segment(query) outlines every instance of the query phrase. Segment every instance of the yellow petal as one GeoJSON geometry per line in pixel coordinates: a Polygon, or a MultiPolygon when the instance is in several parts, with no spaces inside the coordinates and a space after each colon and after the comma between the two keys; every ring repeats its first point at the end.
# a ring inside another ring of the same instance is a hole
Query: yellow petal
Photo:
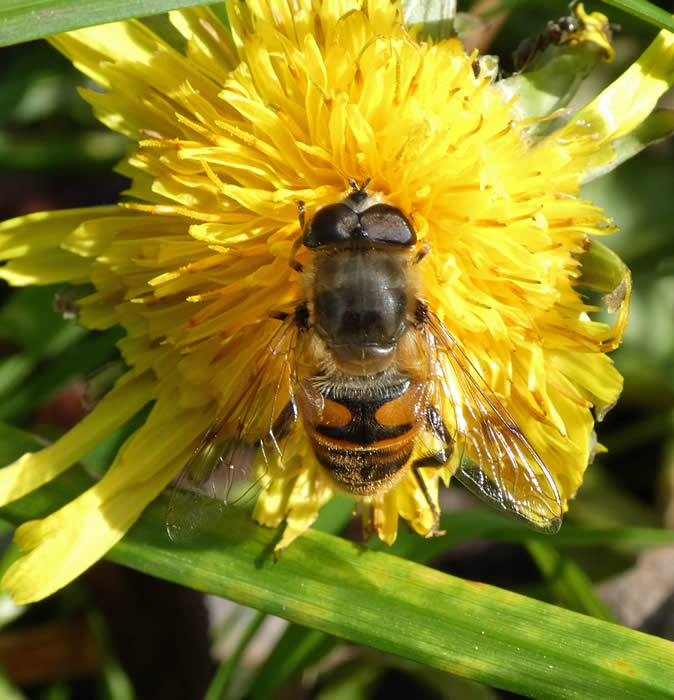
{"type": "Polygon", "coordinates": [[[67,433],[51,445],[36,453],[27,453],[14,463],[0,470],[0,506],[13,501],[54,478],[71,466],[104,440],[110,434],[120,427],[154,397],[156,392],[157,380],[151,372],[135,376],[132,372],[121,379],[117,384],[97,405],[92,411],[67,433]]]}
{"type": "Polygon", "coordinates": [[[192,61],[199,66],[204,73],[212,76],[218,83],[224,83],[228,76],[230,70],[236,66],[239,61],[231,35],[208,7],[198,7],[177,11],[169,12],[169,18],[174,27],[178,30],[187,41],[187,53],[192,61]]]}
{"type": "Polygon", "coordinates": [[[85,283],[90,280],[90,263],[85,259],[63,250],[57,249],[50,251],[47,255],[43,253],[27,256],[10,261],[0,269],[0,277],[13,286],[38,285],[47,285],[61,282],[80,283],[85,283]]]}
{"type": "Polygon", "coordinates": [[[140,21],[130,20],[90,27],[49,38],[50,42],[60,51],[70,58],[75,66],[109,92],[105,94],[83,91],[84,96],[95,106],[98,118],[111,128],[138,140],[150,133],[173,136],[182,131],[175,117],[177,111],[184,111],[185,116],[190,116],[190,110],[180,110],[180,91],[183,84],[188,83],[203,95],[211,95],[215,103],[218,87],[200,72],[197,66],[176,50],[167,44],[140,21]]]}
{"type": "Polygon", "coordinates": [[[604,50],[604,61],[610,63],[614,59],[615,52],[610,42],[610,37],[609,20],[603,13],[595,12],[589,14],[585,11],[583,3],[579,3],[576,9],[576,13],[581,22],[581,28],[573,39],[579,43],[594,42],[604,50]]]}
{"type": "Polygon", "coordinates": [[[121,538],[150,502],[158,495],[188,458],[192,443],[205,428],[212,416],[200,412],[175,412],[175,404],[157,405],[145,424],[125,443],[105,476],[89,490],[51,515],[39,521],[31,521],[19,527],[16,533],[16,541],[24,553],[7,571],[0,584],[20,605],[41,599],[66,585],[100,558],[121,538]]]}
{"type": "Polygon", "coordinates": [[[286,522],[281,539],[275,546],[274,550],[277,555],[281,552],[299,536],[305,532],[316,520],[321,508],[333,496],[333,490],[326,486],[316,488],[316,480],[312,482],[306,478],[308,470],[304,470],[301,474],[296,485],[291,498],[293,504],[288,511],[285,518],[286,522]]]}
{"type": "Polygon", "coordinates": [[[19,257],[36,255],[47,250],[58,248],[62,240],[84,221],[118,214],[120,210],[118,205],[35,213],[8,220],[0,224],[0,256],[4,259],[11,259],[19,257]]]}

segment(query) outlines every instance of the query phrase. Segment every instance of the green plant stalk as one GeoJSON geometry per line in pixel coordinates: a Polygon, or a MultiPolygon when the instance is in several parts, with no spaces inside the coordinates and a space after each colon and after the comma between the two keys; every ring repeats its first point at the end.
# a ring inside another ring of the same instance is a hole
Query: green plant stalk
{"type": "Polygon", "coordinates": [[[529,541],[527,548],[555,595],[556,599],[568,608],[591,615],[596,618],[612,622],[616,620],[609,609],[597,595],[590,579],[575,563],[563,555],[551,546],[539,541],[529,541]]]}
{"type": "Polygon", "coordinates": [[[12,683],[4,669],[0,667],[0,696],[5,700],[27,700],[26,696],[12,683]]]}
{"type": "Polygon", "coordinates": [[[227,660],[220,665],[204,697],[204,700],[222,700],[230,684],[232,675],[236,668],[248,644],[259,629],[265,619],[265,613],[258,612],[248,626],[234,651],[227,660]]]}
{"type": "Polygon", "coordinates": [[[275,697],[282,684],[292,678],[304,669],[323,658],[335,648],[340,642],[338,638],[315,629],[309,629],[296,625],[290,625],[286,629],[256,674],[248,691],[249,700],[264,700],[275,697]]]}

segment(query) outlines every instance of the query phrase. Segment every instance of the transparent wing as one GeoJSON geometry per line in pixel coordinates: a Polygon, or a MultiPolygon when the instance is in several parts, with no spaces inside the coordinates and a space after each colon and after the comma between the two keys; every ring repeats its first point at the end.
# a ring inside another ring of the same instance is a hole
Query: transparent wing
{"type": "Polygon", "coordinates": [[[256,469],[259,453],[266,464],[275,452],[282,461],[286,439],[297,423],[297,410],[293,390],[294,356],[297,328],[294,316],[290,315],[283,322],[257,361],[257,366],[252,380],[243,390],[236,404],[216,419],[200,438],[189,460],[177,479],[167,509],[167,531],[173,541],[186,541],[209,523],[215,521],[225,508],[235,503],[239,503],[254,494],[266,471],[256,469]]]}
{"type": "Polygon", "coordinates": [[[455,476],[473,493],[536,528],[548,532],[556,532],[560,527],[563,514],[563,506],[555,480],[512,416],[495,395],[467,355],[435,314],[428,309],[426,317],[426,327],[435,348],[436,374],[441,385],[440,390],[454,411],[455,431],[453,438],[461,457],[455,476]]]}

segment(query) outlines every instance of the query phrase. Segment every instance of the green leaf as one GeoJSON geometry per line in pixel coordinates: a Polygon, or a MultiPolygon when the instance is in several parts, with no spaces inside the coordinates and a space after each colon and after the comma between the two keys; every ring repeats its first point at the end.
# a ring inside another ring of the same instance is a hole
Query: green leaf
{"type": "Polygon", "coordinates": [[[674,21],[669,13],[665,10],[645,0],[603,0],[604,3],[620,9],[637,17],[642,20],[660,28],[664,28],[674,32],[674,21]]]}
{"type": "Polygon", "coordinates": [[[26,700],[26,696],[13,684],[4,669],[0,667],[0,696],[5,700],[26,700]]]}
{"type": "Polygon", "coordinates": [[[556,599],[562,603],[567,608],[588,614],[596,618],[612,622],[616,620],[608,607],[599,599],[589,578],[578,565],[558,552],[553,546],[540,542],[529,542],[528,550],[555,594],[556,599]]]}
{"type": "MultiPolygon", "coordinates": [[[[441,527],[449,533],[444,537],[423,539],[406,530],[401,530],[395,544],[390,548],[377,540],[369,544],[370,548],[394,553],[418,562],[426,562],[468,539],[496,540],[521,543],[527,546],[543,571],[554,594],[570,608],[605,619],[611,619],[610,614],[592,590],[587,576],[572,562],[557,552],[553,547],[571,547],[584,550],[599,547],[611,547],[622,552],[637,552],[646,547],[674,543],[674,531],[643,527],[614,527],[590,528],[565,525],[555,537],[535,532],[492,511],[472,511],[442,514],[441,527]]],[[[274,697],[279,688],[291,678],[329,653],[340,642],[335,637],[307,628],[291,625],[285,631],[257,673],[247,693],[252,700],[263,700],[274,697]]],[[[614,494],[604,485],[604,493],[614,494]]]]}
{"type": "Polygon", "coordinates": [[[220,700],[225,697],[225,692],[229,686],[233,674],[238,666],[242,656],[248,644],[257,632],[264,621],[265,617],[263,613],[258,612],[248,626],[233,653],[225,662],[221,664],[210,685],[203,700],[220,700]]]}
{"type": "Polygon", "coordinates": [[[3,0],[0,12],[0,46],[4,46],[44,37],[57,33],[129,18],[156,15],[172,9],[208,4],[191,0],[3,0]]]}
{"type": "Polygon", "coordinates": [[[340,640],[331,635],[315,629],[310,629],[297,625],[290,625],[286,629],[257,673],[248,691],[248,697],[252,700],[264,700],[275,697],[281,686],[287,681],[297,675],[300,671],[317,662],[331,651],[339,644],[340,640]]]}
{"type": "Polygon", "coordinates": [[[69,342],[67,349],[56,357],[49,358],[49,364],[29,378],[24,380],[19,388],[0,386],[0,419],[15,420],[23,419],[33,411],[47,398],[71,378],[78,376],[85,376],[97,369],[107,361],[118,356],[116,345],[121,336],[120,330],[116,328],[103,332],[96,332],[83,335],[87,331],[71,323],[72,339],[78,342],[69,342]]]}
{"type": "MultiPolygon", "coordinates": [[[[666,697],[674,686],[673,649],[668,641],[568,611],[490,586],[473,583],[317,531],[309,531],[285,551],[278,564],[271,555],[278,533],[258,526],[234,508],[227,511],[189,546],[180,547],[170,542],[165,531],[166,498],[161,498],[149,508],[124,539],[107,555],[114,561],[197,590],[221,596],[330,634],[405,657],[459,676],[537,698],[570,698],[611,697],[648,699],[666,697]]],[[[76,467],[41,489],[4,508],[2,516],[16,523],[46,515],[91,486],[92,478],[76,467]]],[[[4,453],[23,451],[31,440],[17,428],[1,427],[0,440],[4,453]]]]}
{"type": "Polygon", "coordinates": [[[632,131],[614,141],[613,145],[616,155],[614,160],[600,167],[586,171],[583,176],[583,184],[589,183],[598,177],[602,177],[650,145],[671,136],[674,131],[674,110],[662,109],[653,112],[637,127],[632,131]]]}

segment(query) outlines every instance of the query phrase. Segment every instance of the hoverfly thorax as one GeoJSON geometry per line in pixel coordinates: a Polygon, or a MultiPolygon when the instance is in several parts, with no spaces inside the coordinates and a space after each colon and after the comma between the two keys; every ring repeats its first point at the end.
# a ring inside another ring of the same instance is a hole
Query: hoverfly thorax
{"type": "Polygon", "coordinates": [[[324,342],[338,369],[348,375],[366,376],[386,370],[394,360],[397,344],[408,328],[414,301],[410,294],[410,252],[416,241],[416,235],[410,222],[399,209],[371,198],[362,189],[354,190],[344,201],[326,206],[318,211],[304,231],[303,242],[314,254],[307,295],[311,305],[314,328],[324,342]]]}

